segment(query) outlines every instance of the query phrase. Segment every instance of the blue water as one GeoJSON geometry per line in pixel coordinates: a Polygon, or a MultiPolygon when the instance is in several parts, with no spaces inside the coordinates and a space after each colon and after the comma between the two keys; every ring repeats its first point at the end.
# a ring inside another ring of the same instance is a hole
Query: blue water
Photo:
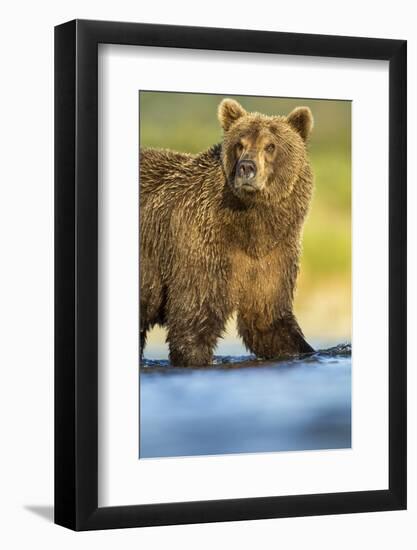
{"type": "Polygon", "coordinates": [[[172,367],[167,361],[145,360],[140,369],[140,458],[185,456],[349,448],[351,444],[351,346],[346,344],[317,352],[313,355],[282,362],[261,362],[252,357],[217,357],[214,365],[196,369],[172,367]]]}

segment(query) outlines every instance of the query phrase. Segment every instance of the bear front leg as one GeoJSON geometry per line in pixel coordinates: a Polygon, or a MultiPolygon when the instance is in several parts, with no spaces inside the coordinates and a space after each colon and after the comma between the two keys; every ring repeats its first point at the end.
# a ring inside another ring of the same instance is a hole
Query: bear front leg
{"type": "Polygon", "coordinates": [[[301,354],[314,352],[314,349],[307,343],[299,326],[293,314],[289,313],[275,320],[267,326],[263,325],[259,317],[239,314],[237,320],[238,331],[248,349],[257,356],[264,359],[270,359],[301,354]]]}
{"type": "Polygon", "coordinates": [[[207,366],[211,364],[213,360],[213,352],[219,337],[224,329],[225,321],[222,315],[216,314],[207,307],[200,307],[197,314],[188,315],[183,311],[170,310],[168,320],[168,334],[167,339],[169,344],[170,354],[170,362],[175,366],[189,367],[190,366],[207,366]]]}

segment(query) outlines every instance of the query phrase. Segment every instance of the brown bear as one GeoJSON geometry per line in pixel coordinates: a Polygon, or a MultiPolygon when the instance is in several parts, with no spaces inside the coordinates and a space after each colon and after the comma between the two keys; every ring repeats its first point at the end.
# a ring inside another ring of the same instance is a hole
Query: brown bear
{"type": "Polygon", "coordinates": [[[156,324],[167,327],[171,364],[183,366],[198,366],[211,364],[213,351],[229,317],[236,313],[238,330],[246,347],[258,357],[269,359],[314,351],[305,340],[293,313],[293,297],[299,265],[301,231],[310,202],[313,186],[313,176],[305,145],[314,124],[311,112],[308,107],[298,107],[287,116],[270,116],[246,111],[236,100],[224,99],[218,107],[218,117],[224,133],[223,142],[195,155],[160,149],[142,149],[140,153],[140,313],[141,353],[145,344],[147,331],[156,324]]]}

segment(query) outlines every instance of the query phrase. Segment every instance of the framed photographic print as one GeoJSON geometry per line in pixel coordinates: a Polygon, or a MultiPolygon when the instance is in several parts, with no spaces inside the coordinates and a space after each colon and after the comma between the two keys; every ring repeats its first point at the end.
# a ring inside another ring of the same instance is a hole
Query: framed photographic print
{"type": "Polygon", "coordinates": [[[76,20],[55,28],[55,251],[56,265],[55,396],[55,522],[68,528],[82,530],[392,510],[406,508],[406,41],[76,20]]]}

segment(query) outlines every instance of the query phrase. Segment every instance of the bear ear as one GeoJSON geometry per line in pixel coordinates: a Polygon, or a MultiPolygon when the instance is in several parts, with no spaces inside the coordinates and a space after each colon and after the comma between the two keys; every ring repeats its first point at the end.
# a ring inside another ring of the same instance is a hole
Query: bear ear
{"type": "Polygon", "coordinates": [[[313,126],[313,117],[311,111],[308,107],[296,107],[287,117],[287,122],[297,131],[304,141],[308,139],[311,133],[313,126]]]}
{"type": "Polygon", "coordinates": [[[230,99],[225,99],[219,104],[218,111],[218,118],[221,125],[224,131],[228,131],[228,130],[233,123],[246,114],[246,112],[243,108],[237,101],[230,99]]]}

